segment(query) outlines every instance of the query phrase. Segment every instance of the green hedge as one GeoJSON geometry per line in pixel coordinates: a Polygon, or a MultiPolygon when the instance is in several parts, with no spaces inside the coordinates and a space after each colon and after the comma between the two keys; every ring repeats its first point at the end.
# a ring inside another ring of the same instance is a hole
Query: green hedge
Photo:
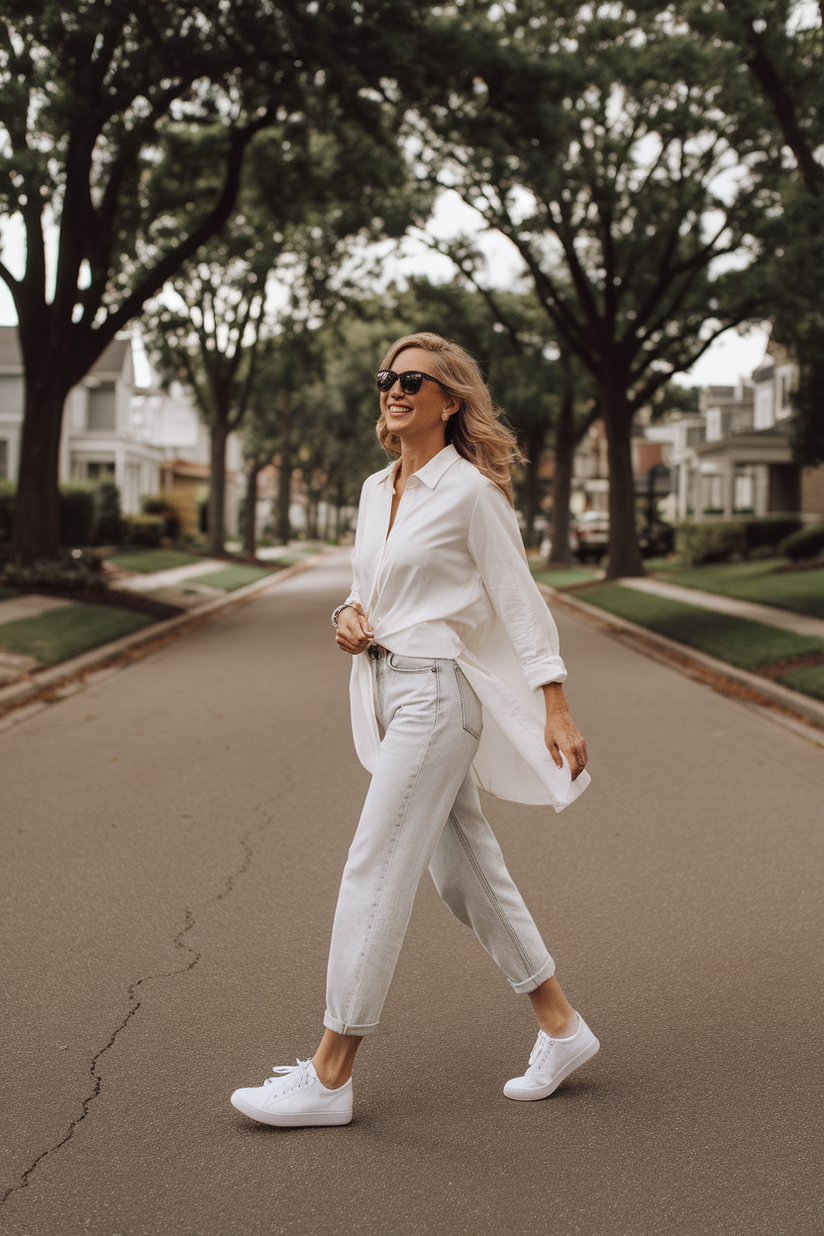
{"type": "MultiPolygon", "coordinates": [[[[122,537],[119,490],[112,481],[97,482],[73,482],[60,485],[60,506],[59,511],[60,543],[63,548],[86,547],[92,545],[119,544],[122,537]]],[[[11,539],[16,497],[16,487],[14,482],[0,482],[0,543],[11,539]]]]}
{"type": "Polygon", "coordinates": [[[119,489],[113,481],[101,481],[96,485],[94,493],[94,511],[93,544],[105,546],[121,544],[122,535],[122,522],[119,489]]]}
{"type": "Polygon", "coordinates": [[[793,533],[784,540],[781,545],[781,551],[793,560],[812,559],[824,552],[824,524],[819,524],[793,533]]]}
{"type": "Polygon", "coordinates": [[[787,537],[801,526],[801,519],[792,517],[776,517],[759,519],[726,521],[686,522],[675,526],[675,549],[682,562],[688,565],[727,561],[734,557],[748,557],[751,553],[767,548],[778,548],[787,537]]]}
{"type": "Polygon", "coordinates": [[[84,547],[92,544],[95,518],[95,484],[87,482],[67,483],[60,487],[60,544],[64,547],[84,547]]]}
{"type": "Polygon", "coordinates": [[[128,516],[123,519],[123,544],[130,546],[135,546],[143,548],[159,548],[165,533],[165,521],[162,515],[141,514],[128,516]]]}

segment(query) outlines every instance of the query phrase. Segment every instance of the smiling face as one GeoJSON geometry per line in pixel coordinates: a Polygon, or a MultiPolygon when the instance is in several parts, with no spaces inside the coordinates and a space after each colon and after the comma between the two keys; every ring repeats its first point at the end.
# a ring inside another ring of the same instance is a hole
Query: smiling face
{"type": "MultiPolygon", "coordinates": [[[[452,416],[458,409],[459,401],[453,397],[437,382],[424,380],[418,392],[413,395],[402,392],[400,381],[396,380],[390,390],[380,394],[380,405],[388,430],[397,436],[403,446],[421,447],[435,445],[439,451],[446,443],[445,435],[447,422],[443,418],[445,412],[452,416]]],[[[397,373],[412,371],[431,373],[433,354],[423,349],[410,347],[397,354],[390,367],[397,373]]]]}

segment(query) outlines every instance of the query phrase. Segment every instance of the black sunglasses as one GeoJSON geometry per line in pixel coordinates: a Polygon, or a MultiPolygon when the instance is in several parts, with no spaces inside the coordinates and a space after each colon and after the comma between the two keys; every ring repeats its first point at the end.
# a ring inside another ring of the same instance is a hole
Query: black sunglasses
{"type": "Polygon", "coordinates": [[[398,379],[404,394],[413,395],[419,391],[424,380],[429,380],[443,386],[438,379],[419,371],[406,371],[399,374],[391,370],[379,370],[376,375],[376,382],[378,389],[382,392],[389,391],[398,379]]]}

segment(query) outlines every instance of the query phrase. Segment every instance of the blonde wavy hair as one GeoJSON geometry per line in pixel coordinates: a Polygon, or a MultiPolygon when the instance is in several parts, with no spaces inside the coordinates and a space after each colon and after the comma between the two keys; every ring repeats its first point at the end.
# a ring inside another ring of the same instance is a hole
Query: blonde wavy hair
{"type": "MultiPolygon", "coordinates": [[[[459,410],[450,417],[446,426],[446,437],[461,455],[498,486],[512,505],[511,467],[522,459],[514,434],[500,419],[502,412],[494,403],[489,389],[474,358],[461,346],[434,333],[422,332],[402,337],[390,346],[380,364],[379,369],[392,369],[399,354],[410,347],[427,351],[433,357],[428,367],[431,377],[436,378],[449,394],[460,401],[459,410]]],[[[401,440],[388,429],[382,411],[376,427],[377,435],[386,452],[395,458],[401,454],[401,440]]]]}

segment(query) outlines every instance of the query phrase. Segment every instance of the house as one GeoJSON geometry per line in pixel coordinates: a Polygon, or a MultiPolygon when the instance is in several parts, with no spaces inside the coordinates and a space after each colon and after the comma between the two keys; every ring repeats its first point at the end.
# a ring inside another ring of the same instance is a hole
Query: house
{"type": "Polygon", "coordinates": [[[793,460],[791,419],[793,412],[791,395],[797,381],[797,367],[783,349],[770,342],[763,362],[749,378],[733,387],[711,387],[702,393],[701,406],[705,427],[704,441],[695,442],[683,473],[679,493],[679,515],[697,520],[754,516],[800,515],[811,522],[824,519],[824,467],[803,468],[793,460]]]}
{"type": "MultiPolygon", "coordinates": [[[[123,512],[138,513],[142,496],[157,494],[162,453],[152,442],[137,439],[131,432],[131,400],[134,390],[134,375],[131,346],[129,338],[117,338],[109,345],[88,375],[70,391],[65,404],[59,463],[60,482],[111,479],[119,486],[123,512]]],[[[0,326],[0,479],[15,480],[17,476],[24,407],[24,378],[16,327],[0,326]]]]}
{"type": "MultiPolygon", "coordinates": [[[[631,443],[637,502],[669,521],[724,519],[786,515],[799,516],[806,522],[824,521],[824,465],[805,468],[794,462],[792,448],[792,394],[797,382],[797,367],[785,350],[771,342],[760,366],[749,376],[732,385],[712,385],[701,391],[698,413],[675,411],[654,423],[642,412],[637,419],[631,443]]],[[[575,452],[572,512],[607,509],[608,472],[604,426],[597,421],[575,452]]]]}
{"type": "MultiPolygon", "coordinates": [[[[143,498],[164,495],[180,512],[183,534],[195,535],[200,525],[200,509],[208,492],[210,461],[208,432],[184,388],[176,383],[167,393],[156,387],[136,388],[131,338],[123,336],[112,341],[88,375],[70,391],[65,403],[59,462],[59,481],[92,481],[111,479],[118,485],[123,513],[138,514],[143,498]]],[[[24,377],[16,327],[0,326],[0,480],[17,480],[24,407],[24,377]]],[[[238,479],[242,477],[242,449],[236,435],[231,435],[227,448],[226,514],[228,535],[237,533],[238,479]]]]}
{"type": "MultiPolygon", "coordinates": [[[[177,511],[183,536],[195,536],[204,529],[203,512],[208,496],[210,472],[210,442],[208,430],[199,415],[186,388],[174,381],[166,391],[156,385],[135,389],[130,402],[130,426],[133,437],[151,444],[160,450],[159,477],[153,496],[159,494],[177,511]]],[[[226,458],[226,528],[228,537],[236,537],[238,529],[238,509],[243,481],[243,457],[241,440],[237,434],[230,434],[227,441],[226,458]]]]}

